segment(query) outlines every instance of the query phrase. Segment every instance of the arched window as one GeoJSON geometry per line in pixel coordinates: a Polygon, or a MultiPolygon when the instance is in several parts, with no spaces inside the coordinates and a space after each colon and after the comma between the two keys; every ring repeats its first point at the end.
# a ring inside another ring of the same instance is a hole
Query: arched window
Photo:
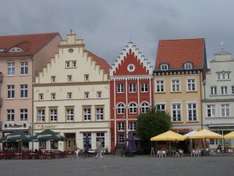
{"type": "Polygon", "coordinates": [[[165,71],[169,69],[169,68],[168,64],[161,64],[160,66],[160,70],[165,71]]]}
{"type": "Polygon", "coordinates": [[[117,114],[123,114],[125,111],[125,105],[123,103],[119,103],[117,106],[117,114]]]}
{"type": "Polygon", "coordinates": [[[185,63],[184,65],[184,69],[187,70],[188,70],[192,69],[193,65],[192,67],[192,63],[185,63]]]}
{"type": "Polygon", "coordinates": [[[141,104],[141,112],[144,113],[148,112],[149,110],[149,103],[145,102],[141,104]]]}
{"type": "Polygon", "coordinates": [[[135,103],[130,103],[129,106],[129,112],[130,114],[134,114],[137,113],[137,104],[135,103]]]}

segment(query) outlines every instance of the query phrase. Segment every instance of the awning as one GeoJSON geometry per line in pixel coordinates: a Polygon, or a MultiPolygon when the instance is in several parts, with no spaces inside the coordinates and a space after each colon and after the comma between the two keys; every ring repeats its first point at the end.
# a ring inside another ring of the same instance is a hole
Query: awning
{"type": "Polygon", "coordinates": [[[153,141],[181,141],[185,140],[185,137],[184,136],[170,130],[168,131],[153,137],[149,140],[153,141]]]}

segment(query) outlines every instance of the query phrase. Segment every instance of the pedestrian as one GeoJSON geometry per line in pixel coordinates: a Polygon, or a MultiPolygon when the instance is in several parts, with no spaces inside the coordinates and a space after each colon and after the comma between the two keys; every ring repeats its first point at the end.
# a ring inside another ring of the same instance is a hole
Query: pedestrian
{"type": "Polygon", "coordinates": [[[80,150],[78,146],[75,151],[76,157],[77,159],[79,156],[80,150]]]}
{"type": "Polygon", "coordinates": [[[98,140],[96,144],[96,149],[97,155],[96,153],[96,158],[103,158],[102,151],[103,150],[102,147],[102,143],[98,140]]]}

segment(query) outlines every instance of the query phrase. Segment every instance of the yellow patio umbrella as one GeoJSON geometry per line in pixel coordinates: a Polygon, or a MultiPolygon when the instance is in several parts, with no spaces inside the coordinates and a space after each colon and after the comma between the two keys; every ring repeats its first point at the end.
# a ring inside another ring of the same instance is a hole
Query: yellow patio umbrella
{"type": "Polygon", "coordinates": [[[195,132],[192,134],[186,137],[189,139],[221,139],[223,138],[222,135],[219,134],[212,131],[206,129],[202,129],[202,130],[195,132]]]}
{"type": "Polygon", "coordinates": [[[234,131],[233,131],[229,133],[225,135],[224,134],[224,139],[234,139],[234,131]]]}
{"type": "Polygon", "coordinates": [[[153,141],[184,141],[185,139],[185,137],[184,136],[170,130],[168,131],[163,133],[153,137],[152,136],[150,140],[153,141]]]}

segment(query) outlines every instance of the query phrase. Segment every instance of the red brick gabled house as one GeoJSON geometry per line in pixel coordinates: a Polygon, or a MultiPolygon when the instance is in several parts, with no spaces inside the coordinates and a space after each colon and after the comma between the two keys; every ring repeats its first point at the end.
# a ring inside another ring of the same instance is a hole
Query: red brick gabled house
{"type": "Polygon", "coordinates": [[[141,113],[147,112],[153,104],[153,89],[152,72],[152,68],[150,64],[143,54],[139,50],[131,41],[126,46],[122,51],[120,55],[112,67],[110,74],[110,104],[111,134],[111,145],[113,152],[117,145],[124,143],[130,132],[135,133],[137,116],[141,113]]]}

